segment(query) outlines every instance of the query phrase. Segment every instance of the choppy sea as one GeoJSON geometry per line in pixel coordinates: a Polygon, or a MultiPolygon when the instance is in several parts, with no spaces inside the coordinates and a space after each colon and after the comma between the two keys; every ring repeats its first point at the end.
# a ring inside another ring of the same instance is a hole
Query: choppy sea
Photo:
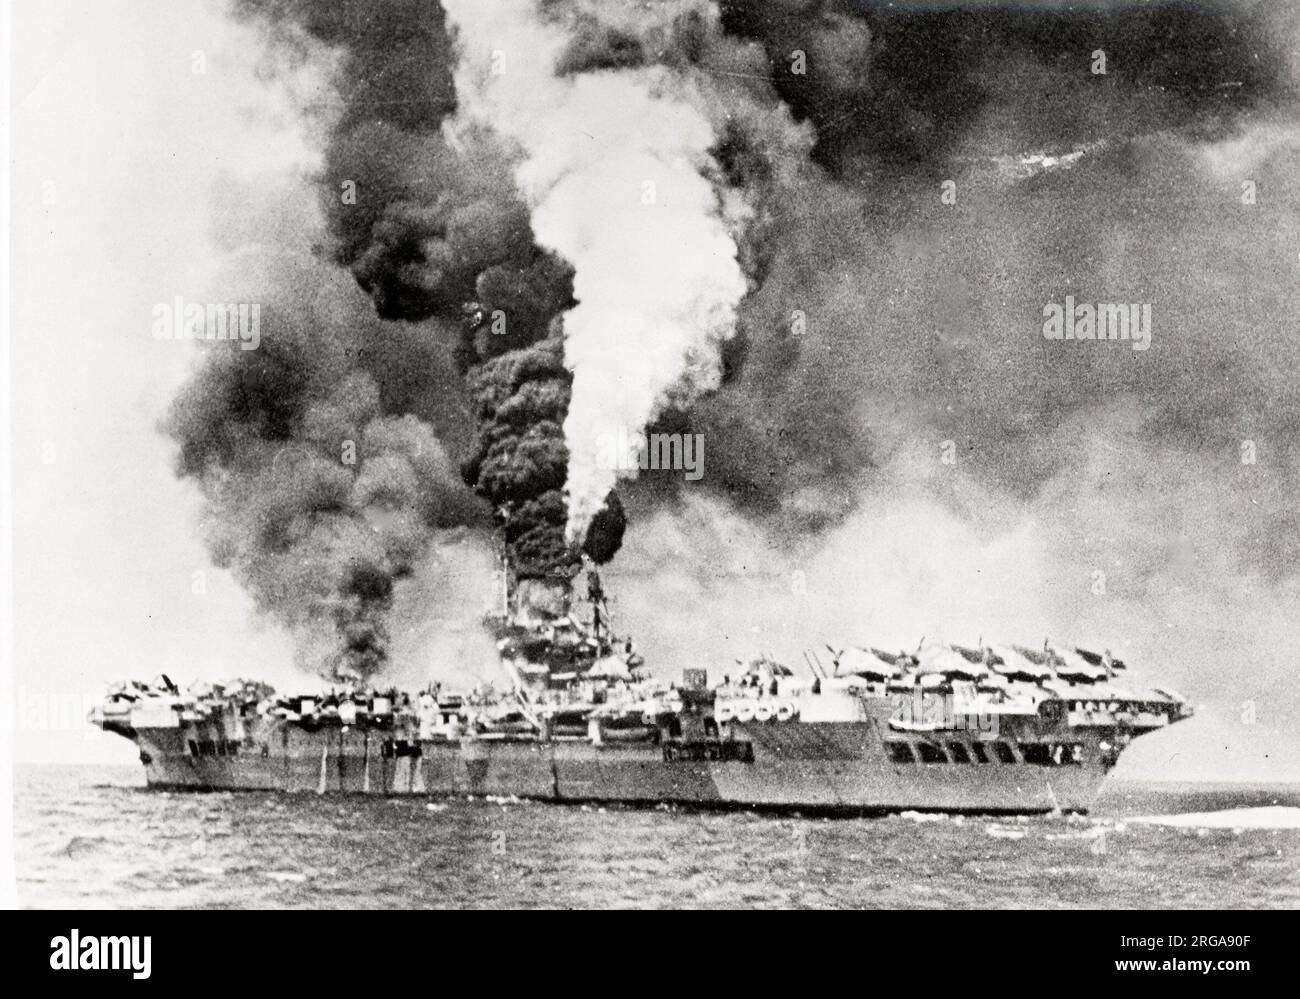
{"type": "Polygon", "coordinates": [[[666,808],[634,809],[552,805],[509,800],[341,798],[255,793],[177,793],[148,791],[136,768],[21,766],[15,770],[15,843],[19,904],[31,907],[297,907],[311,908],[528,907],[982,907],[1300,908],[1300,787],[1219,787],[1184,785],[1109,785],[1091,815],[1009,818],[907,813],[881,818],[820,818],[666,808]]]}

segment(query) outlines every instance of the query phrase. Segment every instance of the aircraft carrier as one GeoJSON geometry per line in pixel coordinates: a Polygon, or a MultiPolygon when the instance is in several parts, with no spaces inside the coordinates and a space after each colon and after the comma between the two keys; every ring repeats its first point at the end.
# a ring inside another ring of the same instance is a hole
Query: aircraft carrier
{"type": "Polygon", "coordinates": [[[1041,647],[925,643],[901,653],[854,646],[804,654],[804,677],[766,656],[753,660],[711,683],[706,670],[687,667],[677,681],[654,680],[629,642],[613,637],[598,578],[590,572],[590,618],[570,613],[565,587],[521,587],[491,620],[507,684],[453,693],[435,684],[415,694],[345,685],[312,694],[283,696],[255,681],[192,685],[183,691],[168,678],[115,684],[90,721],[135,742],[150,788],[430,796],[499,796],[560,802],[655,803],[853,813],[909,810],[996,813],[1086,812],[1106,775],[1132,739],[1190,716],[1187,700],[1169,689],[1138,690],[1115,679],[1127,666],[1109,655],[1045,641],[1041,647]]]}

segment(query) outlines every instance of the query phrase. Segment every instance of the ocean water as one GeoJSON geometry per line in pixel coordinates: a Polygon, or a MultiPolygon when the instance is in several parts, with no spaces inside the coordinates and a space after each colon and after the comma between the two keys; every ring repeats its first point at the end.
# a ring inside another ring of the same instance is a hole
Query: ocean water
{"type": "Polygon", "coordinates": [[[1090,816],[1002,818],[907,814],[878,818],[822,818],[661,808],[635,809],[564,806],[503,800],[343,798],[255,793],[176,793],[148,791],[136,768],[29,766],[15,771],[15,841],[19,904],[31,907],[850,907],[1009,907],[1300,908],[1300,788],[1223,788],[1127,785],[1109,787],[1090,816]]]}

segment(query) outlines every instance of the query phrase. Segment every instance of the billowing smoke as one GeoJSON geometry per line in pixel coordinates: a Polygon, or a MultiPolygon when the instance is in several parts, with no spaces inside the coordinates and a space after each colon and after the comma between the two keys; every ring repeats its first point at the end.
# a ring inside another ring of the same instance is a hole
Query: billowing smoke
{"type": "MultiPolygon", "coordinates": [[[[469,382],[480,430],[477,449],[465,466],[465,477],[498,511],[504,541],[512,556],[512,570],[521,579],[569,579],[579,568],[578,551],[565,537],[567,510],[564,496],[567,456],[562,425],[569,404],[571,379],[562,362],[560,341],[552,337],[530,348],[511,351],[486,361],[471,370],[469,382]]],[[[609,561],[621,542],[623,522],[621,503],[611,491],[601,506],[583,549],[597,564],[609,561]]]]}
{"type": "Polygon", "coordinates": [[[1286,204],[1294,151],[1296,18],[1287,5],[1268,3],[1187,4],[1081,3],[896,4],[730,0],[722,5],[726,28],[762,43],[778,95],[817,128],[813,159],[825,168],[781,189],[780,233],[763,286],[744,303],[724,389],[693,408],[690,422],[711,444],[707,483],[756,513],[784,512],[788,527],[820,530],[858,507],[863,472],[882,468],[911,446],[952,440],[962,452],[954,481],[970,473],[1019,497],[1032,495],[1061,470],[1063,457],[1051,432],[1072,414],[1134,394],[1144,402],[1145,432],[1214,420],[1223,432],[1225,406],[1246,414],[1259,402],[1253,386],[1278,372],[1256,333],[1278,322],[1276,280],[1287,262],[1275,242],[1296,223],[1286,204]],[[1100,301],[1152,302],[1168,335],[1149,352],[1054,349],[1041,338],[1041,308],[1067,294],[1100,301]],[[1239,183],[1251,178],[1274,193],[1246,211],[1239,183]],[[1197,390],[1207,366],[1224,374],[1220,389],[1197,390]],[[1035,170],[1034,163],[1087,150],[1058,169],[1035,170]],[[1238,288],[1229,300],[1203,293],[1214,285],[1238,288]],[[1107,54],[1106,75],[1091,72],[1097,50],[1107,54]],[[942,203],[943,183],[951,181],[956,203],[942,203]],[[791,71],[800,52],[805,73],[791,71]]]}
{"type": "Polygon", "coordinates": [[[440,5],[428,2],[350,3],[339,4],[245,0],[240,9],[269,23],[286,53],[323,42],[337,61],[335,76],[341,105],[329,124],[321,189],[331,236],[329,255],[350,270],[383,319],[436,323],[457,340],[457,356],[466,375],[479,437],[463,467],[467,482],[491,504],[504,528],[512,571],[521,578],[571,577],[580,566],[580,550],[602,563],[617,550],[623,528],[621,505],[609,490],[594,500],[600,527],[585,548],[566,541],[563,487],[568,456],[562,432],[570,396],[571,374],[557,362],[555,317],[573,305],[572,265],[535,243],[528,209],[512,177],[513,149],[491,131],[461,122],[451,142],[442,126],[456,107],[450,41],[440,5]]]}
{"type": "MultiPolygon", "coordinates": [[[[647,16],[631,4],[616,6],[616,20],[631,17],[626,31],[601,22],[581,5],[550,5],[545,23],[529,4],[483,12],[456,8],[458,22],[449,27],[437,3],[329,4],[299,0],[241,0],[236,9],[268,26],[284,57],[329,59],[340,104],[312,110],[326,132],[320,190],[330,238],[324,252],[350,270],[383,319],[425,324],[455,341],[478,431],[462,467],[468,484],[490,503],[502,527],[513,572],[520,578],[571,577],[583,552],[601,563],[617,552],[623,533],[623,509],[613,490],[615,469],[594,464],[600,435],[629,439],[671,401],[683,406],[721,379],[719,343],[734,332],[734,308],[747,288],[741,265],[758,274],[764,254],[762,196],[777,177],[754,135],[801,132],[785,120],[767,118],[725,75],[718,85],[692,68],[722,35],[708,4],[665,5],[647,16]],[[484,82],[500,78],[529,93],[527,109],[548,93],[564,99],[546,112],[604,131],[601,156],[577,155],[522,127],[514,106],[522,94],[500,95],[484,82]],[[482,77],[472,38],[499,29],[498,43],[512,49],[510,72],[482,77]],[[606,98],[608,69],[622,60],[615,101],[606,98]],[[729,110],[713,95],[721,88],[738,93],[729,110]],[[453,87],[454,50],[469,53],[455,74],[453,87]],[[749,237],[739,248],[732,233],[749,237]]],[[[756,49],[726,68],[754,77],[756,49]]]]}
{"type": "MultiPolygon", "coordinates": [[[[564,431],[568,452],[569,537],[581,539],[615,483],[617,467],[635,468],[636,453],[621,455],[622,465],[601,457],[601,440],[634,440],[674,397],[684,405],[720,383],[722,342],[734,335],[737,305],[747,289],[735,241],[723,217],[723,202],[708,175],[719,171],[710,151],[718,141],[711,120],[696,107],[705,99],[689,76],[668,67],[615,67],[572,45],[574,17],[554,11],[547,21],[535,0],[444,0],[461,54],[456,80],[463,115],[479,119],[520,145],[524,155],[516,170],[518,183],[531,208],[535,238],[575,267],[574,306],[564,314],[564,360],[574,377],[564,431]],[[599,72],[580,72],[595,61],[599,72]]],[[[636,39],[605,29],[617,61],[635,62],[636,39]]]]}
{"type": "Polygon", "coordinates": [[[355,296],[333,284],[309,261],[273,274],[282,283],[275,296],[260,303],[263,338],[257,350],[241,350],[237,341],[213,342],[199,370],[174,405],[167,427],[180,444],[180,472],[198,480],[210,501],[205,526],[215,563],[231,569],[263,606],[301,636],[302,665],[330,676],[362,678],[384,667],[389,645],[389,618],[395,583],[411,575],[430,538],[439,530],[487,521],[430,423],[446,419],[439,405],[407,394],[393,365],[420,364],[426,368],[429,388],[456,383],[449,359],[421,339],[393,336],[361,311],[355,296]]]}
{"type": "Polygon", "coordinates": [[[656,660],[703,656],[722,666],[755,645],[791,657],[826,640],[900,642],[1012,634],[1033,642],[1048,633],[1111,643],[1166,678],[1235,711],[1241,699],[1265,698],[1300,648],[1283,626],[1300,604],[1295,504],[1286,497],[1300,479],[1300,400],[1294,389],[1300,299],[1295,294],[1299,141],[1295,63],[1299,33],[1293,5],[1272,3],[1174,4],[860,4],[734,1],[723,4],[725,27],[764,46],[771,85],[816,131],[812,170],[780,188],[776,239],[762,285],[743,302],[722,388],[673,420],[705,435],[711,450],[702,490],[662,476],[624,491],[634,527],[612,581],[656,660]],[[1150,302],[1156,319],[1151,347],[1043,339],[1043,307],[1070,295],[1080,302],[1150,302]],[[676,607],[673,629],[653,630],[654,606],[676,607]],[[790,72],[796,52],[806,53],[806,75],[790,72]],[[1107,55],[1106,74],[1091,71],[1097,49],[1107,55]]]}

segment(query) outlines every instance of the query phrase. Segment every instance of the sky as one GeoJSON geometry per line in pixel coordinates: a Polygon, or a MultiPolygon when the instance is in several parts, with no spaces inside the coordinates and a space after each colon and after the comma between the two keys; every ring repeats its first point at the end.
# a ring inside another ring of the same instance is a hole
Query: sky
{"type": "MultiPolygon", "coordinates": [[[[262,616],[230,575],[212,566],[202,541],[203,506],[195,486],[174,476],[174,444],[159,431],[171,399],[197,360],[193,345],[151,337],[152,307],[181,295],[198,302],[228,268],[248,269],[260,252],[257,237],[235,249],[223,234],[264,212],[267,244],[293,241],[308,253],[316,222],[306,179],[320,155],[285,93],[286,80],[266,78],[262,40],[205,0],[21,0],[13,10],[11,327],[12,419],[15,754],[19,761],[132,763],[134,747],[85,725],[84,716],[110,679],[168,674],[178,679],[255,675],[282,686],[295,686],[292,641],[262,616]]],[[[1185,692],[1203,709],[1197,720],[1138,742],[1120,764],[1124,776],[1235,780],[1300,780],[1300,749],[1287,705],[1297,698],[1275,696],[1295,671],[1282,660],[1233,680],[1238,665],[1227,655],[1221,665],[1150,664],[1140,678],[1155,683],[1166,665],[1178,681],[1216,677],[1185,692]]],[[[885,594],[889,572],[911,573],[907,591],[930,588],[941,611],[994,584],[979,600],[991,621],[1014,623],[1018,607],[1034,599],[1031,579],[998,593],[1021,565],[1025,537],[973,541],[960,533],[923,536],[932,522],[892,508],[852,518],[810,570],[814,597],[847,579],[885,594]],[[962,573],[940,551],[978,553],[962,573]],[[872,552],[870,572],[851,559],[872,552]]],[[[622,569],[628,625],[649,636],[645,648],[667,660],[689,645],[695,629],[721,625],[699,591],[680,593],[677,637],[663,627],[660,602],[645,597],[632,566],[694,555],[721,566],[725,556],[702,549],[699,538],[745,530],[706,503],[688,504],[672,524],[656,518],[629,538],[622,569]]],[[[1173,649],[1214,657],[1223,623],[1204,618],[1204,602],[1175,596],[1167,602],[1173,649]]],[[[733,638],[772,642],[771,603],[758,603],[735,620],[733,638]]],[[[1090,610],[1077,615],[1080,624],[1121,631],[1134,622],[1090,610]]],[[[912,619],[881,597],[892,630],[911,634],[912,619]]],[[[1289,623],[1275,616],[1279,649],[1294,639],[1289,623]]],[[[788,613],[814,614],[807,603],[788,601],[788,613]]],[[[310,91],[317,83],[307,76],[289,82],[310,91]]]]}
{"type": "Polygon", "coordinates": [[[174,477],[172,447],[157,428],[194,358],[192,343],[151,338],[152,306],[203,287],[223,261],[211,238],[214,186],[241,182],[270,188],[302,175],[312,161],[295,121],[254,74],[259,45],[209,3],[159,0],[17,3],[13,19],[12,313],[15,667],[18,759],[134,761],[134,747],[87,728],[84,715],[110,678],[172,673],[180,677],[285,672],[291,657],[286,639],[251,613],[251,603],[227,575],[211,567],[199,535],[200,503],[195,489],[174,477]]]}

